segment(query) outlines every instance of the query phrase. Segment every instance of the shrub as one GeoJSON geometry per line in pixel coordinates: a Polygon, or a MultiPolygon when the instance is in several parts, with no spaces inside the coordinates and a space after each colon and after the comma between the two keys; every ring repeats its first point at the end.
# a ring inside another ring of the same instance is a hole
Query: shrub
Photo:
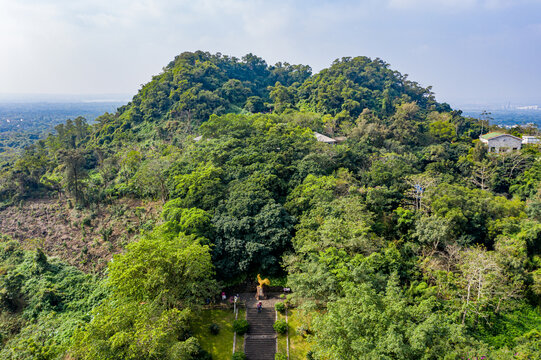
{"type": "Polygon", "coordinates": [[[232,356],[232,360],[246,360],[246,355],[242,352],[235,352],[232,356]]]}
{"type": "Polygon", "coordinates": [[[287,355],[282,353],[276,353],[275,356],[275,360],[287,360],[287,355]]]}
{"type": "Polygon", "coordinates": [[[210,325],[209,328],[210,333],[214,335],[218,335],[220,330],[220,328],[218,324],[214,323],[210,325]]]}
{"type": "Polygon", "coordinates": [[[91,226],[91,218],[92,217],[88,216],[84,218],[83,217],[82,223],[81,223],[84,228],[84,226],[88,227],[91,226]]]}
{"type": "Polygon", "coordinates": [[[283,320],[279,320],[275,322],[273,326],[274,330],[279,334],[283,334],[286,333],[287,329],[287,325],[285,321],[283,320]]]}
{"type": "Polygon", "coordinates": [[[233,324],[233,328],[235,332],[239,335],[243,335],[247,332],[249,328],[249,324],[247,320],[234,320],[233,324]]]}
{"type": "Polygon", "coordinates": [[[310,335],[310,330],[308,325],[306,324],[300,324],[296,329],[296,333],[303,337],[306,337],[309,333],[310,335]]]}
{"type": "Polygon", "coordinates": [[[275,310],[281,313],[282,313],[285,311],[285,307],[286,308],[284,303],[282,302],[277,302],[275,305],[275,310]]]}

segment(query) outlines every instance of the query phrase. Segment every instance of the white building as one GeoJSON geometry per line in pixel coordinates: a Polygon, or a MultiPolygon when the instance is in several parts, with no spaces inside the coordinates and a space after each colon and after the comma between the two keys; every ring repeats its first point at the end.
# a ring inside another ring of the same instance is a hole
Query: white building
{"type": "Polygon", "coordinates": [[[541,142],[539,138],[540,137],[534,136],[522,136],[522,143],[523,145],[532,144],[538,144],[541,142]]]}
{"type": "Polygon", "coordinates": [[[498,153],[521,149],[522,145],[522,139],[518,137],[511,135],[499,132],[491,132],[480,136],[481,142],[487,144],[489,152],[498,153]]]}

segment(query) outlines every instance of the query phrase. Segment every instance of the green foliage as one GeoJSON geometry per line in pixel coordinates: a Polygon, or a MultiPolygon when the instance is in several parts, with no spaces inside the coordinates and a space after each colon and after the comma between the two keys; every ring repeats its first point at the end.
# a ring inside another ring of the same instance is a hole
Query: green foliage
{"type": "MultiPolygon", "coordinates": [[[[139,240],[130,244],[111,261],[103,282],[47,258],[41,250],[23,252],[15,243],[3,240],[0,250],[0,331],[4,345],[1,358],[148,359],[205,359],[209,356],[191,334],[193,319],[207,335],[213,321],[198,314],[198,306],[217,294],[217,279],[232,285],[261,271],[273,278],[286,278],[293,291],[287,300],[307,313],[300,332],[310,336],[312,358],[337,359],[377,358],[425,359],[485,356],[493,358],[534,357],[539,343],[538,305],[541,292],[541,213],[539,153],[536,148],[505,154],[490,154],[477,139],[487,125],[435,101],[432,92],[390,68],[383,60],[363,57],[342,58],[312,77],[309,66],[280,63],[272,66],[250,53],[241,59],[198,51],[179,55],[114,114],[104,114],[90,127],[81,117],[56,127],[56,133],[32,145],[10,164],[0,165],[0,209],[26,198],[65,193],[73,213],[85,205],[98,212],[123,197],[149,200],[140,210],[159,207],[154,199],[163,201],[162,223],[147,222],[139,240]],[[316,141],[315,131],[340,140],[333,145],[316,141]]],[[[79,219],[86,232],[96,225],[106,242],[113,233],[112,225],[79,219]]],[[[247,332],[248,323],[242,319],[233,324],[239,334],[247,332]]],[[[215,339],[225,335],[228,327],[221,323],[222,331],[215,339]]]]}
{"type": "Polygon", "coordinates": [[[214,260],[221,272],[220,275],[225,277],[260,269],[261,271],[272,272],[278,268],[281,253],[286,249],[289,244],[293,221],[291,217],[282,206],[269,199],[267,203],[257,200],[257,193],[249,194],[249,198],[236,196],[234,193],[215,218],[215,224],[216,234],[214,252],[214,260]],[[242,207],[247,200],[256,202],[251,209],[242,207]]]}
{"type": "Polygon", "coordinates": [[[136,301],[158,301],[179,306],[185,306],[201,303],[216,292],[216,283],[212,280],[213,270],[208,246],[201,245],[191,237],[181,234],[177,237],[170,239],[165,239],[150,233],[139,241],[129,244],[125,254],[115,256],[109,267],[109,282],[119,296],[127,297],[136,301]]]}
{"type": "Polygon", "coordinates": [[[108,301],[94,310],[93,320],[82,329],[78,329],[74,336],[74,344],[72,350],[75,357],[82,359],[105,359],[109,358],[118,359],[157,357],[169,359],[175,353],[183,353],[190,354],[194,359],[199,350],[196,339],[188,337],[189,321],[191,313],[188,309],[182,310],[175,309],[163,310],[147,303],[119,300],[108,301]]]}
{"type": "Polygon", "coordinates": [[[249,329],[250,325],[247,320],[241,319],[239,320],[234,320],[233,324],[233,328],[235,332],[239,335],[244,335],[249,329]]]}
{"type": "Polygon", "coordinates": [[[171,226],[174,226],[176,231],[185,233],[187,235],[193,235],[204,238],[211,238],[213,230],[211,221],[211,217],[209,213],[199,208],[183,208],[181,199],[175,199],[166,203],[163,208],[162,217],[169,222],[171,226]]]}
{"type": "Polygon", "coordinates": [[[103,359],[107,358],[122,359],[138,357],[156,357],[166,359],[182,358],[197,359],[203,353],[196,339],[190,336],[189,329],[192,312],[189,308],[201,303],[217,291],[216,283],[212,278],[213,271],[208,247],[199,244],[197,240],[182,233],[175,237],[162,237],[158,228],[156,231],[129,245],[124,254],[115,256],[114,260],[109,264],[109,275],[108,284],[112,293],[102,305],[94,310],[93,320],[75,334],[72,350],[76,357],[83,359],[103,359]]]}
{"type": "Polygon", "coordinates": [[[481,324],[477,329],[477,336],[489,344],[497,348],[507,347],[512,348],[524,342],[525,338],[537,336],[537,341],[541,340],[540,334],[534,335],[536,330],[530,329],[541,329],[541,315],[538,309],[527,306],[524,306],[511,312],[493,317],[492,324],[481,324]]]}
{"type": "Polygon", "coordinates": [[[492,222],[500,219],[513,217],[517,218],[524,217],[524,204],[517,200],[508,200],[500,196],[496,196],[489,192],[477,189],[471,189],[458,185],[443,184],[434,189],[430,196],[431,207],[433,212],[436,216],[443,217],[449,220],[452,233],[456,238],[463,236],[478,242],[483,242],[490,245],[492,240],[489,233],[492,222]]]}
{"type": "Polygon", "coordinates": [[[287,355],[282,353],[276,353],[275,356],[275,360],[287,360],[287,355]]]}
{"type": "Polygon", "coordinates": [[[286,205],[286,207],[293,215],[299,215],[308,210],[317,203],[331,201],[334,197],[337,184],[337,180],[332,176],[324,176],[318,177],[311,174],[304,179],[303,183],[294,189],[290,195],[290,199],[286,205]]]}
{"type": "Polygon", "coordinates": [[[293,242],[297,252],[304,253],[325,249],[331,247],[344,250],[350,253],[369,253],[378,249],[381,245],[381,240],[373,233],[374,217],[356,196],[346,196],[327,203],[323,203],[306,213],[297,227],[297,232],[293,242]]]}
{"type": "Polygon", "coordinates": [[[537,194],[539,182],[541,181],[541,162],[539,157],[532,165],[529,169],[525,170],[524,173],[517,177],[515,184],[511,186],[511,192],[518,195],[523,199],[527,198],[532,197],[537,194]]]}
{"type": "Polygon", "coordinates": [[[286,308],[286,307],[284,303],[285,302],[277,302],[275,305],[275,310],[281,313],[284,313],[286,308]]]}
{"type": "Polygon", "coordinates": [[[205,210],[211,209],[215,207],[221,194],[221,178],[223,175],[223,170],[209,163],[205,164],[201,164],[194,172],[184,175],[177,175],[174,180],[175,182],[175,189],[173,196],[181,201],[182,206],[187,208],[194,207],[199,207],[205,210]]]}
{"type": "Polygon", "coordinates": [[[246,360],[246,355],[242,352],[235,352],[232,356],[232,360],[246,360]]]}
{"type": "Polygon", "coordinates": [[[252,113],[257,113],[265,111],[265,106],[262,98],[261,98],[257,96],[250,96],[246,101],[244,108],[247,112],[248,111],[252,113]]]}
{"type": "Polygon", "coordinates": [[[391,357],[424,359],[439,358],[444,354],[457,356],[459,347],[465,340],[462,328],[450,322],[437,311],[438,304],[435,298],[427,298],[414,305],[409,305],[399,287],[395,274],[389,280],[384,292],[377,292],[367,284],[347,284],[347,296],[329,304],[327,314],[319,315],[314,324],[316,343],[313,349],[316,356],[331,359],[356,359],[360,357],[377,358],[391,357]],[[335,339],[342,339],[338,343],[335,339]]]}
{"type": "Polygon", "coordinates": [[[70,345],[72,335],[76,329],[87,321],[91,310],[104,296],[105,289],[97,278],[49,258],[40,250],[33,252],[23,251],[16,242],[6,239],[0,241],[0,268],[2,272],[0,276],[0,301],[2,313],[0,324],[4,347],[0,350],[0,359],[61,359],[70,345]]]}
{"type": "Polygon", "coordinates": [[[389,69],[389,65],[379,59],[372,60],[366,57],[344,58],[335,60],[331,67],[323,70],[314,76],[312,80],[304,83],[300,88],[301,99],[308,103],[319,112],[335,115],[342,111],[346,111],[348,115],[355,118],[366,108],[374,110],[381,114],[386,115],[392,113],[393,107],[403,101],[415,101],[424,106],[436,103],[429,89],[424,89],[414,82],[407,80],[407,77],[389,69]]]}
{"type": "Polygon", "coordinates": [[[274,330],[279,334],[285,334],[287,331],[287,323],[283,320],[277,320],[273,325],[274,330]]]}

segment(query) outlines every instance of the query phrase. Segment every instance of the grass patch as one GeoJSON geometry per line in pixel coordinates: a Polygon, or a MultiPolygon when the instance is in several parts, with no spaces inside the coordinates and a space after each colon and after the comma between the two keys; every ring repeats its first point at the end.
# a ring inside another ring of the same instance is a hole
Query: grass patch
{"type": "MultiPolygon", "coordinates": [[[[240,336],[237,334],[236,346],[235,351],[242,352],[244,352],[244,335],[240,336]]],[[[246,317],[246,310],[242,308],[240,308],[238,314],[238,319],[245,319],[246,317]]],[[[213,359],[215,359],[214,356],[213,359]]]]}
{"type": "MultiPolygon", "coordinates": [[[[288,309],[288,323],[289,345],[290,360],[302,360],[306,359],[306,355],[310,349],[310,345],[301,335],[297,334],[296,329],[301,325],[302,321],[298,310],[294,309],[288,309]]],[[[280,353],[287,354],[287,335],[278,335],[277,342],[278,340],[278,352],[280,353]]],[[[282,319],[285,320],[285,314],[278,313],[278,319],[282,319]]]]}
{"type": "MultiPolygon", "coordinates": [[[[212,360],[230,360],[232,355],[233,339],[233,330],[232,323],[235,318],[233,310],[217,310],[204,310],[200,312],[198,317],[194,322],[192,327],[194,335],[199,341],[201,346],[212,355],[212,360]],[[209,328],[212,323],[219,324],[220,330],[218,335],[211,334],[209,328]]],[[[236,351],[243,351],[243,336],[237,336],[236,351]]],[[[240,308],[238,318],[242,320],[245,316],[245,310],[240,308]]]]}
{"type": "MultiPolygon", "coordinates": [[[[277,334],[278,349],[278,353],[288,354],[287,353],[287,333],[285,334],[277,334]]],[[[285,314],[286,313],[282,314],[278,312],[278,320],[284,320],[285,322],[285,314]]],[[[288,326],[288,332],[290,333],[292,329],[291,329],[289,325],[288,326]]]]}
{"type": "Polygon", "coordinates": [[[290,360],[299,360],[306,359],[306,355],[310,349],[310,345],[301,335],[297,334],[296,329],[301,325],[302,321],[300,317],[300,312],[296,309],[288,309],[288,325],[290,353],[290,360]]]}

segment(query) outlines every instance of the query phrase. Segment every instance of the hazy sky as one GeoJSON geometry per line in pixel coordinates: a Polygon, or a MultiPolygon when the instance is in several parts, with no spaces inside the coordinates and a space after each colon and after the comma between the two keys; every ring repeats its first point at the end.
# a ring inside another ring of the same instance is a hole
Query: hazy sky
{"type": "Polygon", "coordinates": [[[203,50],[237,56],[252,52],[272,64],[278,61],[308,64],[316,71],[328,66],[337,57],[363,55],[382,58],[397,70],[425,86],[432,85],[438,100],[454,103],[503,102],[541,104],[541,0],[313,0],[309,1],[217,0],[153,0],[0,0],[0,94],[109,94],[118,93],[132,95],[176,55],[184,51],[203,50]]]}

